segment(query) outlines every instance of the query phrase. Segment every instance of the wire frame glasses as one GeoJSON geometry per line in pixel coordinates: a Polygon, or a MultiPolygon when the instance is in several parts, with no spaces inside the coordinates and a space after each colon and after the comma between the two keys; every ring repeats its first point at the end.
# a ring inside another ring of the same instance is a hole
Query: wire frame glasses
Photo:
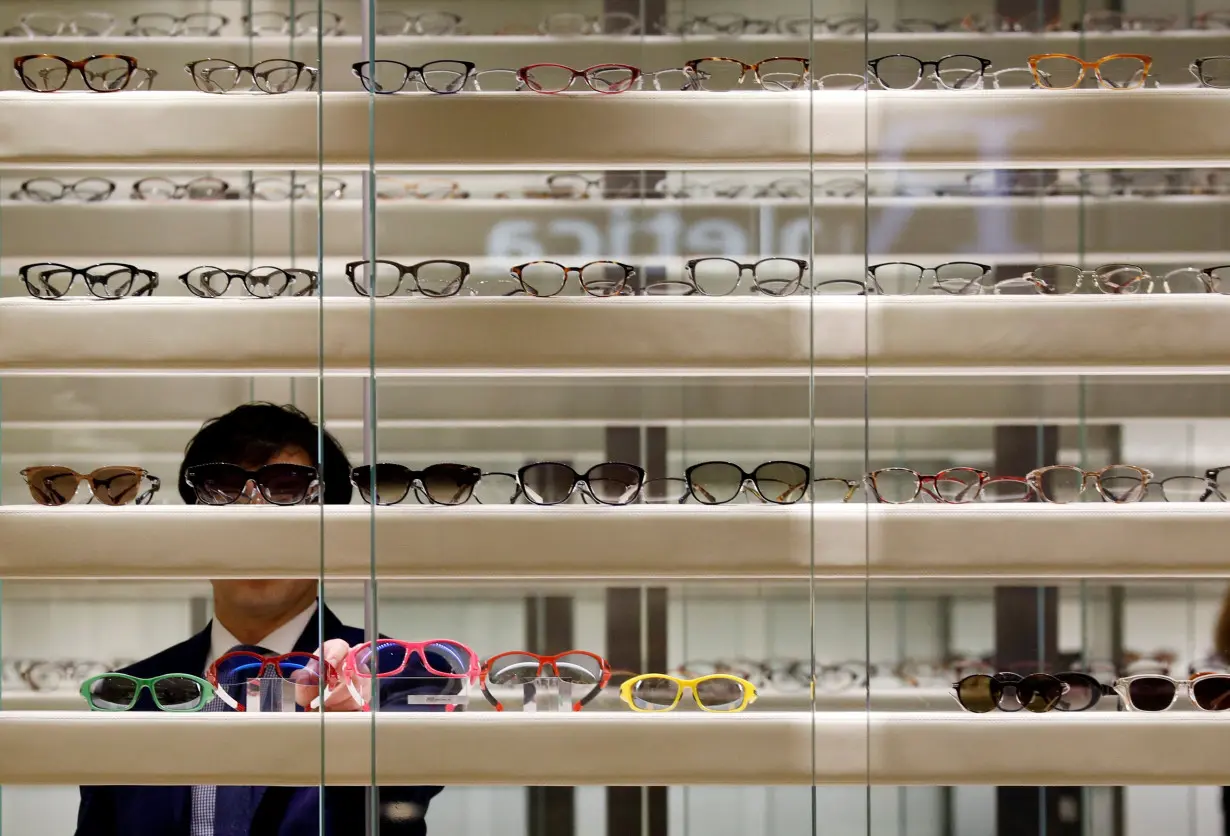
{"type": "Polygon", "coordinates": [[[578,278],[581,289],[590,296],[605,297],[621,295],[631,277],[635,275],[635,268],[624,263],[603,260],[590,262],[579,266],[568,266],[552,261],[534,261],[512,267],[509,274],[520,283],[523,292],[530,296],[549,297],[561,294],[566,286],[569,275],[574,273],[578,278]]]}
{"type": "Polygon", "coordinates": [[[1188,67],[1191,73],[1204,88],[1230,89],[1230,56],[1223,55],[1198,58],[1188,67]]]}
{"type": "Polygon", "coordinates": [[[935,61],[924,61],[911,55],[893,54],[868,61],[867,66],[873,78],[885,89],[896,90],[916,89],[924,80],[928,66],[934,69],[933,79],[937,85],[946,89],[980,89],[983,85],[983,76],[992,63],[989,59],[967,54],[954,54],[945,56],[935,61]]]}
{"type": "Polygon", "coordinates": [[[957,260],[929,267],[913,263],[901,262],[889,262],[872,265],[867,268],[870,281],[878,294],[909,295],[924,293],[940,295],[975,295],[982,292],[981,280],[992,272],[991,265],[957,260]],[[924,281],[929,274],[935,278],[931,282],[924,281]]]}
{"type": "Polygon", "coordinates": [[[689,494],[700,503],[714,505],[731,503],[744,489],[750,489],[756,497],[772,504],[784,505],[797,503],[805,497],[810,483],[810,469],[802,464],[786,461],[773,461],[762,464],[749,473],[735,463],[722,461],[708,461],[689,466],[685,473],[689,494]]]}
{"type": "Polygon", "coordinates": [[[270,266],[257,267],[250,270],[220,268],[206,265],[193,268],[178,277],[193,295],[203,298],[217,298],[225,295],[233,282],[238,280],[249,296],[259,298],[274,298],[282,296],[300,297],[312,295],[318,287],[318,275],[313,271],[296,268],[281,268],[270,266]]]}
{"type": "Polygon", "coordinates": [[[500,712],[504,707],[490,691],[489,686],[504,687],[523,686],[543,677],[556,678],[580,690],[581,696],[573,700],[573,711],[579,711],[600,693],[610,680],[611,670],[607,660],[589,651],[572,650],[560,654],[545,656],[524,651],[510,651],[491,657],[483,666],[480,676],[482,695],[500,712]]]}
{"type": "Polygon", "coordinates": [[[656,712],[673,710],[679,703],[685,693],[691,693],[698,707],[703,711],[724,713],[742,711],[756,699],[756,689],[752,683],[740,677],[728,674],[712,674],[691,679],[686,679],[664,674],[642,674],[625,681],[620,688],[620,697],[632,710],[640,712],[656,712]]]}
{"type": "Polygon", "coordinates": [[[357,293],[364,296],[389,297],[405,289],[407,293],[419,293],[426,297],[440,298],[454,296],[460,293],[472,267],[466,262],[447,260],[429,260],[410,265],[405,265],[389,260],[349,262],[345,267],[346,275],[357,293]]]}
{"type": "Polygon", "coordinates": [[[119,263],[102,263],[83,268],[75,268],[56,263],[36,263],[19,267],[19,275],[30,295],[35,298],[52,300],[66,297],[78,278],[82,279],[88,292],[95,298],[109,300],[150,295],[158,287],[158,274],[129,264],[119,263]]]}
{"type": "Polygon", "coordinates": [[[1088,488],[1092,485],[1101,500],[1120,504],[1142,501],[1146,495],[1153,473],[1145,469],[1126,465],[1112,465],[1096,471],[1087,471],[1075,466],[1056,465],[1036,469],[1027,474],[1026,478],[1042,501],[1063,504],[1080,501],[1086,497],[1088,488]]]}
{"type": "Polygon", "coordinates": [[[21,16],[16,27],[2,33],[6,37],[23,37],[34,38],[57,37],[104,37],[113,33],[116,23],[115,19],[112,15],[102,12],[86,12],[63,14],[56,12],[31,12],[21,16]]]}
{"type": "Polygon", "coordinates": [[[621,506],[636,502],[639,498],[645,482],[645,471],[639,466],[618,462],[599,463],[581,475],[569,465],[561,462],[542,462],[526,465],[517,471],[517,484],[522,495],[533,504],[546,506],[562,504],[569,501],[580,488],[582,495],[604,505],[621,506]]]}
{"type": "Polygon", "coordinates": [[[206,12],[192,13],[181,16],[158,12],[137,14],[131,17],[128,35],[139,37],[218,37],[229,22],[228,18],[220,14],[206,12]]]}
{"type": "Polygon", "coordinates": [[[59,506],[67,504],[74,498],[81,483],[87,482],[93,498],[108,506],[119,506],[131,503],[142,505],[148,504],[161,484],[159,479],[141,468],[122,466],[107,466],[82,474],[63,466],[38,466],[23,469],[19,473],[26,482],[32,496],[37,503],[46,506],[59,506]],[[142,493],[140,489],[143,479],[148,480],[150,488],[142,493]]]}
{"type": "Polygon", "coordinates": [[[403,91],[414,80],[429,92],[439,94],[454,94],[462,91],[477,67],[468,61],[442,60],[428,62],[421,66],[411,66],[398,61],[383,59],[358,62],[352,65],[352,71],[367,91],[378,94],[393,94],[403,91]]]}
{"type": "Polygon", "coordinates": [[[295,91],[304,75],[308,80],[306,91],[314,89],[318,70],[298,61],[287,59],[268,59],[246,67],[224,59],[205,59],[188,63],[184,68],[191,76],[196,87],[203,92],[215,94],[224,94],[236,91],[245,73],[251,77],[253,84],[252,90],[267,94],[283,94],[295,91]]]}
{"type": "Polygon", "coordinates": [[[936,502],[944,504],[966,504],[976,500],[982,486],[990,476],[984,471],[967,467],[956,467],[941,471],[933,475],[925,475],[907,468],[894,467],[875,470],[868,474],[868,483],[876,500],[881,503],[892,504],[903,504],[914,502],[924,494],[936,502]]]}
{"type": "Polygon", "coordinates": [[[368,504],[389,505],[401,503],[414,488],[433,504],[454,506],[469,501],[482,475],[479,468],[453,463],[433,464],[419,471],[394,463],[379,463],[357,467],[352,470],[350,479],[368,504]]]}
{"type": "Polygon", "coordinates": [[[280,35],[311,36],[318,34],[329,36],[343,35],[343,18],[335,12],[316,10],[309,10],[292,15],[276,11],[264,11],[246,15],[241,18],[246,34],[253,36],[276,36],[280,35]]]}
{"type": "Polygon", "coordinates": [[[1156,483],[1163,501],[1172,502],[1199,502],[1214,501],[1223,502],[1228,501],[1225,493],[1217,482],[1218,475],[1227,468],[1208,470],[1205,476],[1179,476],[1169,477],[1156,483]]]}
{"type": "Polygon", "coordinates": [[[224,200],[231,189],[227,182],[215,177],[204,176],[191,179],[183,183],[177,183],[165,177],[153,177],[143,178],[134,182],[131,194],[131,199],[154,201],[177,200],[224,200]]]}
{"type": "Polygon", "coordinates": [[[598,64],[579,70],[561,64],[541,63],[522,67],[517,70],[517,79],[525,87],[535,92],[547,94],[562,93],[572,88],[578,79],[595,92],[606,94],[618,94],[632,89],[642,74],[638,68],[622,64],[598,64]]]}
{"type": "Polygon", "coordinates": [[[1144,86],[1152,65],[1152,57],[1140,54],[1112,54],[1094,61],[1086,61],[1074,55],[1050,53],[1030,56],[1028,61],[1038,87],[1044,89],[1076,89],[1085,80],[1088,71],[1092,70],[1099,86],[1106,89],[1132,89],[1144,86]]]}
{"type": "Polygon", "coordinates": [[[137,69],[137,60],[130,56],[114,54],[96,54],[76,61],[52,54],[37,54],[15,57],[14,68],[19,79],[28,90],[41,93],[58,92],[66,87],[73,72],[79,73],[87,88],[92,91],[105,93],[123,91],[137,69]]]}
{"type": "Polygon", "coordinates": [[[741,89],[749,76],[765,90],[778,91],[808,89],[810,85],[810,63],[808,59],[797,57],[772,57],[753,64],[726,57],[707,57],[687,61],[683,69],[690,81],[690,87],[695,90],[726,91],[741,89]]]}
{"type": "Polygon", "coordinates": [[[163,711],[180,712],[200,712],[214,696],[214,687],[207,681],[199,677],[185,674],[167,674],[146,679],[139,678],[116,672],[108,672],[90,678],[81,683],[80,692],[92,711],[126,711],[134,708],[143,691],[148,691],[156,708],[163,711]]]}

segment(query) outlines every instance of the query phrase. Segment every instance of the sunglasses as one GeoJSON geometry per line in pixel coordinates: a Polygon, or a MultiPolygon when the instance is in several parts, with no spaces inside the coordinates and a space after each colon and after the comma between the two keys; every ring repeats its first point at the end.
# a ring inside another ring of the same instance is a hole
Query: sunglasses
{"type": "Polygon", "coordinates": [[[488,685],[503,687],[523,686],[545,676],[555,678],[583,690],[583,696],[573,702],[573,711],[578,711],[600,693],[610,680],[611,671],[607,660],[591,652],[574,650],[552,656],[544,656],[524,651],[510,651],[491,657],[482,668],[480,682],[484,696],[499,712],[505,708],[489,689],[488,685]]]}
{"type": "Polygon", "coordinates": [[[139,505],[148,505],[161,484],[159,479],[140,468],[119,466],[101,467],[87,474],[81,474],[67,467],[55,466],[37,466],[24,469],[19,473],[26,482],[35,501],[44,506],[61,506],[71,501],[83,480],[89,484],[93,498],[105,505],[118,506],[132,502],[139,505]],[[149,480],[150,488],[142,493],[138,493],[143,478],[149,480]]]}
{"type": "Polygon", "coordinates": [[[711,505],[725,504],[734,500],[744,488],[750,487],[757,497],[773,504],[794,504],[804,497],[810,482],[810,469],[801,464],[784,461],[775,461],[762,464],[749,473],[731,462],[711,461],[694,465],[685,470],[685,479],[690,493],[698,502],[711,505]]]}
{"type": "Polygon", "coordinates": [[[1176,701],[1181,688],[1185,688],[1192,703],[1200,709],[1207,711],[1222,711],[1230,708],[1230,674],[1212,673],[1202,673],[1188,680],[1178,680],[1159,674],[1145,674],[1123,677],[1115,682],[1113,689],[1123,700],[1129,711],[1163,711],[1172,707],[1176,701]]]}
{"type": "Polygon", "coordinates": [[[698,707],[706,712],[740,712],[757,699],[756,690],[752,683],[743,678],[727,674],[713,674],[692,679],[685,679],[663,674],[644,674],[631,678],[620,686],[620,697],[633,710],[639,712],[657,712],[674,710],[685,692],[691,692],[698,707]]]}
{"type": "Polygon", "coordinates": [[[207,505],[226,505],[235,503],[244,497],[249,502],[265,502],[276,505],[287,506],[318,501],[321,483],[316,468],[282,463],[266,465],[252,472],[237,465],[222,463],[209,463],[190,467],[185,471],[184,480],[195,492],[197,502],[207,505]],[[255,492],[248,492],[248,483],[254,484],[255,492]]]}
{"type": "Polygon", "coordinates": [[[432,504],[447,505],[460,505],[468,501],[482,475],[480,469],[466,465],[448,463],[431,465],[422,470],[414,470],[399,464],[387,463],[355,467],[351,473],[351,480],[365,502],[369,504],[386,505],[398,504],[406,498],[412,488],[418,489],[432,504]],[[375,500],[373,504],[373,487],[375,500]]]}
{"type": "Polygon", "coordinates": [[[329,686],[338,681],[338,675],[333,666],[314,654],[299,652],[267,656],[249,650],[239,650],[225,653],[211,664],[206,674],[207,682],[214,687],[216,695],[231,708],[236,711],[245,711],[246,707],[235,699],[228,689],[233,690],[255,679],[271,678],[266,676],[268,671],[277,678],[301,686],[321,689],[322,693],[313,699],[309,707],[316,710],[329,697],[329,686]],[[322,668],[324,672],[323,682],[321,675],[322,668]]]}
{"type": "Polygon", "coordinates": [[[566,464],[557,462],[543,462],[524,466],[517,471],[517,484],[522,494],[533,504],[546,506],[566,503],[580,487],[583,495],[605,505],[626,505],[637,501],[645,481],[645,471],[638,466],[617,462],[608,462],[594,466],[582,475],[566,464]]]}
{"type": "MultiPolygon", "coordinates": [[[[975,713],[986,713],[996,710],[1014,712],[1024,709],[1034,713],[1043,713],[1055,709],[1072,687],[1057,676],[1041,673],[1022,676],[1016,674],[1002,673],[997,675],[977,674],[967,676],[953,685],[956,699],[964,710],[975,713]]],[[[1059,710],[1085,710],[1082,708],[1069,708],[1059,710]]]]}
{"type": "MultiPolygon", "coordinates": [[[[368,702],[354,686],[353,679],[390,678],[416,679],[425,676],[456,680],[455,687],[460,690],[462,681],[477,683],[480,673],[478,658],[468,646],[452,640],[440,639],[417,642],[408,642],[390,639],[381,639],[375,642],[366,642],[351,649],[344,660],[342,671],[352,698],[366,710],[370,710],[368,702]],[[407,669],[416,658],[420,661],[425,674],[417,670],[407,676],[407,669]]],[[[457,703],[448,700],[443,694],[439,694],[440,702],[448,702],[445,711],[455,710],[457,703]]]]}
{"type": "Polygon", "coordinates": [[[159,711],[200,712],[215,694],[214,687],[207,681],[195,676],[183,674],[168,674],[146,679],[137,678],[121,673],[108,672],[89,678],[81,685],[80,692],[92,711],[126,711],[132,709],[143,691],[148,691],[159,711]]]}

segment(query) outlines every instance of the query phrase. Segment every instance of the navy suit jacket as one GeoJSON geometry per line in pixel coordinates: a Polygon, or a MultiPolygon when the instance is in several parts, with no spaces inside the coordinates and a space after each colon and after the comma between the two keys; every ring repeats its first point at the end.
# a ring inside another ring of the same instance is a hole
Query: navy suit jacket
{"type": "MultiPolygon", "coordinates": [[[[191,836],[191,788],[187,786],[82,786],[76,836],[191,836]]],[[[263,791],[250,832],[254,836],[339,836],[363,831],[368,812],[366,787],[327,787],[324,791],[325,827],[320,830],[320,787],[269,787],[263,791]]],[[[379,809],[395,811],[392,817],[381,816],[379,832],[384,836],[426,836],[425,816],[430,800],[444,788],[440,787],[381,787],[379,809]]],[[[201,674],[206,665],[211,641],[209,625],[202,632],[181,643],[121,670],[140,679],[171,673],[201,674]]],[[[318,618],[323,612],[323,639],[341,639],[354,646],[365,641],[363,630],[346,626],[321,604],[292,649],[312,653],[319,647],[318,618]]],[[[381,693],[382,710],[433,710],[424,706],[408,706],[406,699],[394,700],[381,693]]],[[[147,691],[133,710],[157,710],[147,691]]],[[[418,661],[419,671],[407,671],[406,676],[429,676],[418,661]]],[[[455,684],[442,679],[443,689],[455,684]]]]}

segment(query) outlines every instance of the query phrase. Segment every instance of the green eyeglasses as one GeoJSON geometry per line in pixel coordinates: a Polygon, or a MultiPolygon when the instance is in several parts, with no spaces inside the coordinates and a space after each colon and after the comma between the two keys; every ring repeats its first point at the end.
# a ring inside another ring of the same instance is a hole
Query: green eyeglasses
{"type": "Polygon", "coordinates": [[[214,695],[214,687],[202,678],[184,674],[168,674],[146,679],[137,678],[121,673],[105,673],[87,679],[81,686],[80,692],[92,711],[127,711],[134,707],[142,691],[148,689],[157,708],[164,711],[193,712],[202,710],[214,695]]]}

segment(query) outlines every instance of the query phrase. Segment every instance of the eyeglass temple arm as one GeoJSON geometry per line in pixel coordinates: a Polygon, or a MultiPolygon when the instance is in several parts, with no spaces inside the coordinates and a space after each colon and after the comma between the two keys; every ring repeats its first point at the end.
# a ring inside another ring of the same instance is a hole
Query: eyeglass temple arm
{"type": "Polygon", "coordinates": [[[161,488],[161,480],[157,477],[151,474],[146,473],[145,476],[150,483],[150,487],[136,498],[135,504],[140,505],[147,505],[152,501],[153,495],[161,488]]]}

